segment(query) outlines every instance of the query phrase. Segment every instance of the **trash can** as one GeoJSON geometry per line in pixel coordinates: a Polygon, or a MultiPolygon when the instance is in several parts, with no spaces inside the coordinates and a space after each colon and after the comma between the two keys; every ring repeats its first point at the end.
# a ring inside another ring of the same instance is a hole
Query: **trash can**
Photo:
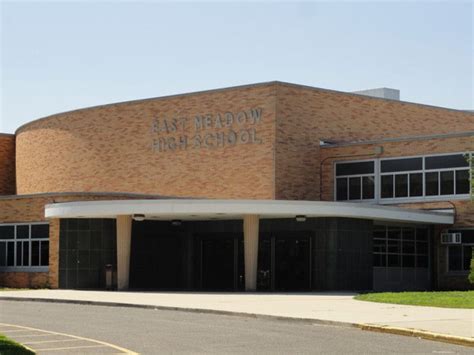
{"type": "Polygon", "coordinates": [[[106,264],[105,267],[105,279],[106,289],[109,290],[113,290],[113,265],[111,264],[106,264]]]}

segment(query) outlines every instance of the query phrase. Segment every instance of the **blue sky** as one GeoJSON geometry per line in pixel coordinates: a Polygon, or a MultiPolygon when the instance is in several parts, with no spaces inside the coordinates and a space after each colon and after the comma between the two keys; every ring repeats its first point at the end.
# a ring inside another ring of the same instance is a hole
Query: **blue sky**
{"type": "Polygon", "coordinates": [[[115,102],[266,81],[278,80],[344,91],[349,91],[386,86],[400,89],[402,100],[461,109],[473,109],[473,5],[470,1],[428,2],[306,2],[302,3],[246,2],[205,3],[191,2],[167,3],[153,1],[131,2],[66,2],[13,2],[1,1],[1,91],[0,132],[12,132],[23,123],[48,115],[78,108],[115,102]]]}

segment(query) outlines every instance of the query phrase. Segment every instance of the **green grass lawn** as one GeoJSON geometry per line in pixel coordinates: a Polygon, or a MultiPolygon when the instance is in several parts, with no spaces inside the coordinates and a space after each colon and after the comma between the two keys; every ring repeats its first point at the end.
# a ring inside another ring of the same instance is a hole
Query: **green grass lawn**
{"type": "Polygon", "coordinates": [[[474,309],[474,291],[449,291],[447,292],[397,292],[375,293],[362,294],[355,296],[355,299],[365,301],[411,305],[451,308],[461,308],[474,309]]]}
{"type": "Polygon", "coordinates": [[[0,335],[0,354],[5,355],[31,355],[35,353],[27,349],[21,345],[9,339],[1,334],[0,335]]]}

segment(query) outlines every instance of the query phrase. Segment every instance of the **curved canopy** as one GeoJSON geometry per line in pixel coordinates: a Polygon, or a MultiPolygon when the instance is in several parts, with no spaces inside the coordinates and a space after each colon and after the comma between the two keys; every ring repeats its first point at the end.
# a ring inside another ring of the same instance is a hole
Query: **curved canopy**
{"type": "Polygon", "coordinates": [[[280,218],[291,218],[302,215],[308,218],[315,217],[339,217],[410,223],[449,224],[454,224],[454,217],[452,213],[428,211],[368,204],[325,201],[254,200],[214,200],[192,199],[173,199],[151,200],[121,200],[99,201],[86,201],[48,204],[45,208],[45,218],[114,218],[119,215],[144,214],[146,219],[161,220],[169,220],[174,219],[189,220],[240,219],[245,215],[259,215],[261,219],[280,218]]]}

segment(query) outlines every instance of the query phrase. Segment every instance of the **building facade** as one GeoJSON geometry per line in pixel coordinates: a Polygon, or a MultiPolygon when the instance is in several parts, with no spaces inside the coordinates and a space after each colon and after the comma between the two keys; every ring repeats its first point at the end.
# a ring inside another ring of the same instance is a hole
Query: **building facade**
{"type": "Polygon", "coordinates": [[[474,151],[474,113],[271,81],[259,84],[99,106],[54,115],[31,122],[19,128],[14,135],[0,134],[0,285],[12,287],[40,287],[86,289],[116,288],[127,289],[262,291],[470,289],[467,277],[471,249],[474,244],[474,204],[470,201],[472,168],[467,160],[474,151]]]}

